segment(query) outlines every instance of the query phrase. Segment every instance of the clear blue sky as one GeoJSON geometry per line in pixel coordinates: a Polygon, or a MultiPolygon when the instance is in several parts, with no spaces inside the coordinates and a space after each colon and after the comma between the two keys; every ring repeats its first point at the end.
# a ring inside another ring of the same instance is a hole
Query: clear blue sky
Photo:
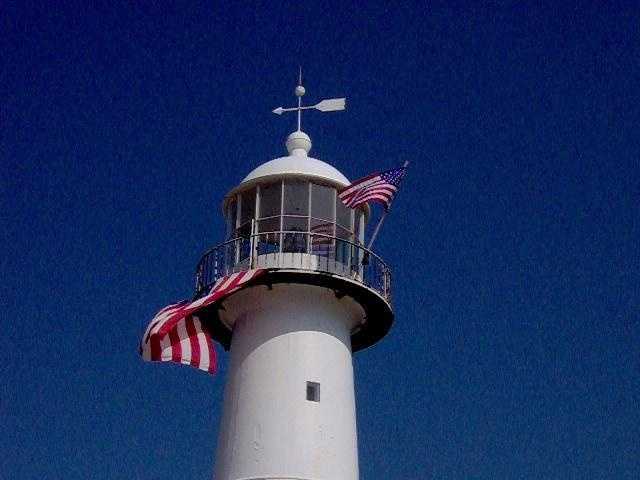
{"type": "Polygon", "coordinates": [[[135,351],[140,333],[158,308],[192,294],[194,268],[202,250],[221,241],[225,231],[219,208],[223,195],[254,167],[284,152],[284,140],[295,122],[269,113],[274,107],[290,103],[298,64],[303,65],[309,101],[346,95],[349,110],[338,114],[308,114],[305,129],[315,141],[313,153],[353,178],[411,160],[411,170],[375,248],[393,268],[396,323],[388,338],[355,358],[361,479],[481,479],[640,478],[640,218],[640,63],[640,9],[629,2],[534,2],[506,2],[485,7],[365,3],[264,4],[159,2],[162,6],[132,6],[115,1],[88,8],[85,2],[5,2],[1,8],[0,135],[0,249],[3,346],[0,355],[0,479],[146,479],[211,478],[227,357],[217,378],[183,366],[144,364],[135,351]]]}

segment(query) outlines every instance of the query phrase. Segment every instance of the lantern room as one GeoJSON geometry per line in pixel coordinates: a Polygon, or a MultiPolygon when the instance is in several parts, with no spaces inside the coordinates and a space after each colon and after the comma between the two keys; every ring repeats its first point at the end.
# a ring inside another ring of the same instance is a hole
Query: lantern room
{"type": "Polygon", "coordinates": [[[359,245],[364,244],[364,228],[368,213],[366,209],[348,209],[337,196],[340,189],[350,183],[341,173],[330,165],[307,155],[312,143],[304,132],[296,131],[287,138],[287,147],[290,155],[272,160],[253,170],[225,199],[224,210],[227,228],[227,239],[259,236],[262,242],[269,242],[281,252],[298,253],[329,254],[332,249],[338,254],[352,243],[359,245]]]}

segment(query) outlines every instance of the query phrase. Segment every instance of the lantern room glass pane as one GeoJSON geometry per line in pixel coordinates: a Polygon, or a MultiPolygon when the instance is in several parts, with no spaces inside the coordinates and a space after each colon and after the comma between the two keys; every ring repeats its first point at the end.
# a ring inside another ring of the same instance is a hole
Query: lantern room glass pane
{"type": "Polygon", "coordinates": [[[284,184],[284,197],[283,214],[298,215],[308,216],[308,182],[287,180],[284,184]]]}
{"type": "Polygon", "coordinates": [[[350,231],[339,226],[336,227],[336,232],[335,237],[347,240],[351,240],[351,233],[350,231]]]}
{"type": "Polygon", "coordinates": [[[333,237],[335,230],[335,224],[332,222],[328,222],[312,218],[311,220],[310,231],[313,234],[317,234],[318,236],[327,235],[333,237]]]}
{"type": "Polygon", "coordinates": [[[281,203],[281,193],[282,189],[281,182],[277,182],[260,185],[260,218],[270,217],[280,215],[281,203]]]}
{"type": "Polygon", "coordinates": [[[264,219],[258,221],[258,226],[259,232],[272,232],[280,230],[280,217],[274,217],[276,218],[264,219]]]}
{"type": "Polygon", "coordinates": [[[235,230],[236,223],[237,217],[237,205],[235,200],[231,200],[228,207],[227,212],[226,224],[227,226],[227,237],[230,237],[235,230]]]}
{"type": "Polygon", "coordinates": [[[251,236],[251,224],[252,223],[248,222],[238,228],[237,230],[237,234],[235,234],[239,237],[248,238],[251,236]]]}
{"type": "Polygon", "coordinates": [[[345,229],[352,230],[351,223],[351,215],[352,209],[346,207],[340,199],[336,197],[336,210],[337,224],[345,228],[345,229]]]}
{"type": "Polygon", "coordinates": [[[306,232],[308,227],[308,217],[295,217],[283,216],[283,230],[285,231],[306,232]]]}
{"type": "Polygon", "coordinates": [[[334,219],[335,195],[335,189],[321,185],[313,184],[312,189],[311,216],[316,218],[333,221],[334,219]]]}
{"type": "Polygon", "coordinates": [[[256,192],[255,188],[254,188],[245,192],[241,196],[241,225],[245,224],[254,218],[255,214],[255,202],[256,192]]]}
{"type": "Polygon", "coordinates": [[[282,251],[286,253],[305,253],[307,250],[307,233],[303,232],[287,232],[282,234],[282,251]]]}

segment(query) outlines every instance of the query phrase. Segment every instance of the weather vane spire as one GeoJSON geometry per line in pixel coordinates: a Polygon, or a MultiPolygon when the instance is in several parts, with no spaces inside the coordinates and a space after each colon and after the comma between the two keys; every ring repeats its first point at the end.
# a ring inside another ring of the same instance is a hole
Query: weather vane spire
{"type": "Polygon", "coordinates": [[[341,98],[325,99],[314,105],[310,106],[302,106],[302,97],[307,92],[302,84],[302,68],[299,67],[298,85],[296,87],[294,93],[298,100],[298,106],[296,107],[287,108],[279,107],[273,110],[273,113],[280,115],[285,112],[297,111],[297,131],[301,131],[301,118],[302,110],[316,109],[322,112],[340,111],[345,109],[346,102],[346,98],[341,98]]]}

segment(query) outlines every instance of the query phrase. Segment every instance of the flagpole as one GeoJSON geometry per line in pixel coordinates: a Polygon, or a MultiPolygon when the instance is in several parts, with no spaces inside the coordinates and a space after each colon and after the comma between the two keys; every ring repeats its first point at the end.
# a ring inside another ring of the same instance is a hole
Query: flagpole
{"type": "Polygon", "coordinates": [[[367,250],[370,250],[372,245],[376,238],[381,226],[383,224],[387,214],[388,214],[389,210],[385,210],[384,214],[383,214],[378,223],[374,231],[367,247],[367,250]]]}
{"type": "MultiPolygon", "coordinates": [[[[382,216],[378,222],[367,247],[367,250],[370,250],[373,243],[374,242],[385,219],[390,210],[391,206],[390,204],[388,209],[387,208],[382,216]]],[[[409,163],[407,160],[402,167],[406,169],[409,163]]]]}

